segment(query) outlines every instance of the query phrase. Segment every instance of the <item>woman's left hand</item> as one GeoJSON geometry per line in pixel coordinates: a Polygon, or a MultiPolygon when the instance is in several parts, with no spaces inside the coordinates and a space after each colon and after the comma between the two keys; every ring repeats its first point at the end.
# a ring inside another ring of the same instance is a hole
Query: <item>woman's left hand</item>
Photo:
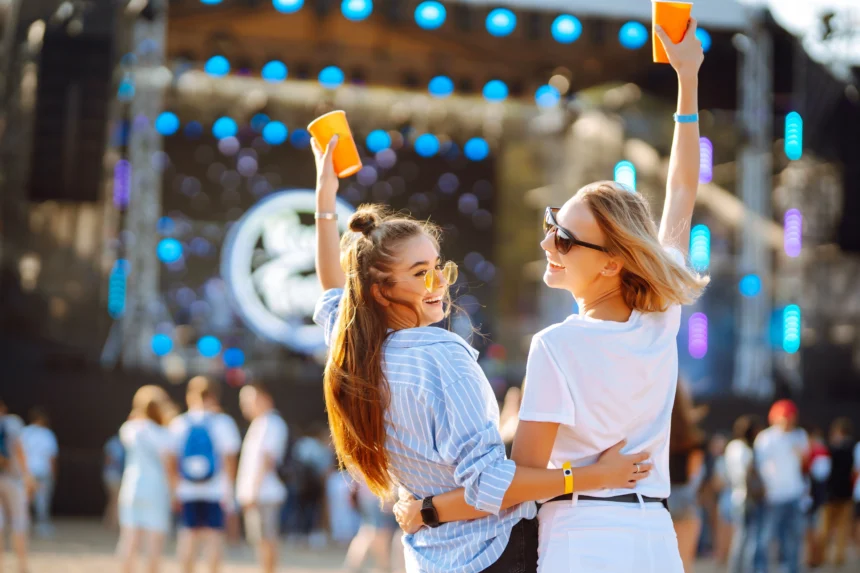
{"type": "Polygon", "coordinates": [[[394,505],[394,512],[397,522],[403,531],[407,534],[414,534],[424,526],[420,511],[422,506],[422,500],[409,500],[401,499],[394,505]]]}
{"type": "Polygon", "coordinates": [[[664,30],[658,25],[655,30],[667,53],[670,63],[679,76],[697,76],[700,67],[704,60],[704,52],[701,42],[696,36],[697,22],[694,18],[690,18],[684,38],[677,44],[672,41],[664,30]]]}

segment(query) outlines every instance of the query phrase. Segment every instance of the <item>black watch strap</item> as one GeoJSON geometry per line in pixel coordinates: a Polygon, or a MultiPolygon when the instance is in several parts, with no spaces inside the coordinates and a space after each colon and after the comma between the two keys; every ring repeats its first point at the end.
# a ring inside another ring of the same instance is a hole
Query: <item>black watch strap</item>
{"type": "Polygon", "coordinates": [[[433,504],[433,496],[428,497],[423,499],[422,503],[421,514],[424,525],[433,528],[439,527],[441,524],[439,520],[438,512],[433,504]]]}

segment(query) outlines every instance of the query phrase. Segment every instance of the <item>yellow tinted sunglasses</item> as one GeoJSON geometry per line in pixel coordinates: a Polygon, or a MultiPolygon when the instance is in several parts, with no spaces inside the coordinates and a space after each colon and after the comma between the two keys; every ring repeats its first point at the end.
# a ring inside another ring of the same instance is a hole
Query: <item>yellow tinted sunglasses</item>
{"type": "MultiPolygon", "coordinates": [[[[441,273],[448,285],[453,285],[456,281],[459,275],[458,266],[452,261],[448,261],[441,269],[441,273]]],[[[428,292],[434,292],[440,285],[438,268],[430,270],[426,273],[424,279],[425,287],[428,292]]]]}

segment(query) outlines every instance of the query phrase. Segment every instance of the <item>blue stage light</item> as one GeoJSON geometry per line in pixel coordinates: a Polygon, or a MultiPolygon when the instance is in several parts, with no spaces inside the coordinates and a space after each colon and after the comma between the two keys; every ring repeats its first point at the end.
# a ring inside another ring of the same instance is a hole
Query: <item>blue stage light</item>
{"type": "Polygon", "coordinates": [[[440,145],[438,138],[431,134],[423,134],[417,138],[414,145],[416,153],[423,157],[431,157],[439,153],[440,145]]]}
{"type": "Polygon", "coordinates": [[[795,112],[791,112],[786,116],[785,123],[785,132],[784,147],[786,155],[790,160],[798,160],[802,157],[803,149],[803,120],[799,113],[795,112]]]}
{"type": "Polygon", "coordinates": [[[284,124],[278,121],[271,121],[262,129],[262,135],[265,141],[271,145],[279,145],[285,142],[288,135],[288,129],[284,124]]]}
{"type": "Polygon", "coordinates": [[[295,129],[290,136],[290,142],[293,146],[297,148],[302,149],[306,148],[310,146],[311,135],[307,130],[303,129],[295,129]]]}
{"type": "Polygon", "coordinates": [[[343,0],[341,7],[342,14],[349,20],[354,21],[363,21],[371,15],[373,8],[373,4],[371,0],[343,0]]]}
{"type": "Polygon", "coordinates": [[[245,354],[240,348],[227,348],[223,354],[223,360],[225,365],[229,368],[238,368],[243,366],[245,362],[245,354]]]}
{"type": "Polygon", "coordinates": [[[636,170],[634,164],[628,161],[619,161],[614,168],[614,181],[622,185],[630,191],[635,192],[636,190],[636,170]]]}
{"type": "Polygon", "coordinates": [[[574,42],[581,36],[582,30],[582,25],[579,19],[571,15],[564,14],[557,17],[552,24],[552,34],[554,39],[560,43],[565,44],[569,44],[574,42]]]}
{"type": "Polygon", "coordinates": [[[760,277],[755,274],[747,274],[739,282],[739,290],[742,296],[749,298],[752,298],[758,295],[761,291],[762,285],[760,277]]]}
{"type": "Polygon", "coordinates": [[[151,348],[154,354],[158,356],[164,356],[170,353],[173,348],[173,342],[171,338],[164,334],[155,334],[151,340],[151,348]]]}
{"type": "Polygon", "coordinates": [[[543,85],[536,90],[535,100],[538,107],[545,108],[555,107],[560,100],[561,96],[558,90],[552,86],[548,85],[543,85]]]}
{"type": "Polygon", "coordinates": [[[366,148],[372,153],[376,153],[390,147],[392,142],[390,135],[385,130],[374,130],[366,137],[366,148]]]}
{"type": "Polygon", "coordinates": [[[272,0],[273,5],[276,10],[282,13],[293,13],[299,11],[303,6],[305,0],[272,0]]]}
{"type": "Polygon", "coordinates": [[[250,122],[251,128],[260,133],[270,121],[269,116],[263,113],[256,113],[252,118],[250,122]]]}
{"type": "Polygon", "coordinates": [[[108,303],[107,307],[109,315],[115,320],[120,318],[125,314],[126,306],[126,296],[127,280],[129,272],[129,264],[127,260],[123,259],[118,259],[113,266],[109,278],[108,303]]]}
{"type": "Polygon", "coordinates": [[[709,228],[705,225],[697,225],[691,230],[690,246],[690,250],[689,254],[691,266],[698,272],[703,272],[707,270],[710,264],[711,234],[709,228]]]}
{"type": "Polygon", "coordinates": [[[162,112],[156,119],[154,126],[157,132],[165,136],[173,135],[177,132],[180,126],[180,121],[176,114],[169,112],[162,112]]]}
{"type": "Polygon", "coordinates": [[[696,32],[696,36],[700,41],[702,45],[703,50],[706,54],[710,50],[712,43],[712,39],[710,33],[706,30],[702,28],[697,28],[696,32]]]}
{"type": "Polygon", "coordinates": [[[205,5],[215,5],[219,4],[223,1],[221,0],[200,0],[201,3],[205,5]]]}
{"type": "Polygon", "coordinates": [[[442,26],[446,19],[446,9],[440,2],[434,1],[425,1],[418,5],[415,12],[415,20],[419,27],[429,30],[433,30],[442,26]]]}
{"type": "Polygon", "coordinates": [[[639,49],[645,45],[649,39],[649,32],[644,25],[639,22],[633,21],[629,21],[622,26],[619,32],[619,40],[623,47],[631,50],[635,50],[639,49]]]}
{"type": "Polygon", "coordinates": [[[488,15],[486,21],[486,26],[487,30],[491,35],[499,37],[507,36],[515,30],[517,22],[516,16],[511,10],[503,8],[498,8],[491,11],[488,15]]]}
{"type": "Polygon", "coordinates": [[[158,233],[165,236],[174,233],[176,226],[174,221],[171,217],[165,216],[161,216],[158,221],[156,229],[158,233]]]}
{"type": "Polygon", "coordinates": [[[320,84],[327,89],[334,89],[342,85],[345,79],[344,72],[339,68],[335,66],[328,66],[321,71],[318,77],[320,84]]]}
{"type": "Polygon", "coordinates": [[[262,78],[267,81],[272,82],[280,82],[285,80],[288,75],[288,70],[286,66],[283,62],[277,60],[273,60],[265,64],[261,72],[262,78]]]}
{"type": "Polygon", "coordinates": [[[472,161],[481,161],[488,157],[490,150],[489,145],[483,138],[475,137],[466,142],[463,149],[465,156],[472,161]]]}
{"type": "Polygon", "coordinates": [[[506,84],[500,80],[491,80],[483,87],[483,95],[486,100],[494,102],[499,102],[505,100],[508,96],[508,88],[506,84]]]}
{"type": "Polygon", "coordinates": [[[171,238],[165,238],[160,241],[157,247],[157,257],[163,262],[168,264],[176,262],[182,257],[183,249],[182,245],[178,240],[171,238]]]}
{"type": "Polygon", "coordinates": [[[197,138],[201,136],[203,132],[203,127],[201,123],[197,121],[190,121],[186,126],[184,130],[185,136],[192,139],[197,138]]]}
{"type": "Polygon", "coordinates": [[[204,69],[207,74],[216,77],[222,77],[227,75],[231,69],[230,64],[226,57],[219,55],[217,55],[210,58],[206,63],[204,69]]]}
{"type": "Polygon", "coordinates": [[[800,348],[801,342],[801,309],[796,305],[792,304],[784,308],[783,315],[783,339],[782,344],[785,352],[792,354],[797,352],[800,348]]]}
{"type": "Polygon", "coordinates": [[[215,336],[208,335],[198,339],[197,348],[201,355],[210,358],[218,355],[221,351],[222,346],[220,341],[215,336]]]}
{"type": "Polygon", "coordinates": [[[438,98],[443,98],[452,94],[454,90],[454,83],[448,76],[437,76],[432,78],[428,85],[428,89],[431,95],[438,98]]]}
{"type": "Polygon", "coordinates": [[[213,125],[212,132],[215,137],[219,139],[235,136],[238,130],[238,127],[235,121],[231,118],[226,116],[217,119],[213,125]]]}

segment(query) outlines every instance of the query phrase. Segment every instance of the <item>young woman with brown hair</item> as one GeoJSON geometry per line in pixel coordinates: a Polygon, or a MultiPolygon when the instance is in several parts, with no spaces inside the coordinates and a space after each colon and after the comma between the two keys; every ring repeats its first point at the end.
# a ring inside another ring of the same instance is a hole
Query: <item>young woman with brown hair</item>
{"type": "Polygon", "coordinates": [[[396,215],[375,206],[362,206],[349,220],[349,233],[339,240],[335,210],[338,181],[331,163],[335,139],[324,152],[313,142],[317,166],[317,274],[325,290],[313,318],[324,327],[330,351],[324,378],[324,392],[334,446],[341,461],[354,473],[358,473],[377,497],[390,497],[396,485],[423,499],[423,512],[428,528],[405,538],[407,571],[424,573],[531,572],[537,568],[537,529],[534,504],[524,502],[580,489],[611,487],[631,488],[647,473],[646,454],[625,457],[616,446],[589,466],[572,470],[524,469],[507,460],[498,427],[499,409],[493,392],[476,359],[478,354],[459,335],[431,326],[445,319],[450,305],[448,286],[456,280],[456,265],[441,260],[438,229],[431,224],[396,215]],[[435,511],[432,495],[463,487],[460,503],[448,504],[445,511],[435,511]],[[472,522],[459,522],[467,512],[472,522]]]}

